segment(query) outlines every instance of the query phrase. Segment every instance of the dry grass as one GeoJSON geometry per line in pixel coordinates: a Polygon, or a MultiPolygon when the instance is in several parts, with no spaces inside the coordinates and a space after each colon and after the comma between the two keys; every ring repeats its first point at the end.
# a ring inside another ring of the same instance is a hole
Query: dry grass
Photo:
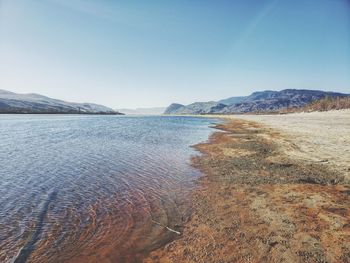
{"type": "Polygon", "coordinates": [[[350,109],[350,97],[336,97],[334,98],[328,97],[321,99],[310,103],[302,107],[298,108],[294,107],[281,110],[280,113],[284,113],[303,112],[326,111],[333,110],[350,109]]]}
{"type": "Polygon", "coordinates": [[[195,147],[204,154],[193,159],[193,165],[207,175],[200,179],[198,187],[193,193],[192,204],[192,215],[189,222],[185,224],[181,237],[161,248],[152,252],[143,262],[173,263],[178,262],[190,263],[201,262],[212,263],[225,262],[250,263],[265,262],[304,262],[308,263],[321,262],[350,262],[350,249],[348,245],[350,241],[350,204],[349,186],[342,180],[342,174],[335,171],[325,163],[312,163],[291,158],[285,154],[285,146],[289,144],[280,133],[253,122],[236,119],[216,127],[226,132],[219,132],[212,135],[209,142],[200,144],[195,147]],[[244,155],[249,151],[249,157],[244,155]]]}

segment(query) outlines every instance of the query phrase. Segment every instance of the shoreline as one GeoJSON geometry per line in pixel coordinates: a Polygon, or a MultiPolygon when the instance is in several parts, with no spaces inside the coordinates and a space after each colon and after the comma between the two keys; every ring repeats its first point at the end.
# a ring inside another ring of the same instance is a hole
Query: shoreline
{"type": "Polygon", "coordinates": [[[344,174],[348,183],[350,183],[350,167],[349,163],[350,155],[350,109],[336,110],[323,112],[295,113],[280,115],[253,115],[237,116],[229,115],[226,119],[238,118],[243,120],[252,121],[260,123],[273,132],[279,132],[281,138],[275,138],[287,155],[294,159],[305,161],[311,163],[323,162],[331,166],[335,169],[344,174]]]}
{"type": "MultiPolygon", "coordinates": [[[[299,142],[284,130],[280,130],[265,121],[241,119],[243,116],[222,116],[227,122],[216,126],[220,131],[213,133],[208,142],[194,146],[203,154],[194,158],[192,164],[204,173],[192,195],[193,210],[191,218],[185,225],[182,237],[151,253],[143,262],[350,262],[350,249],[345,245],[350,243],[350,187],[348,179],[348,167],[341,167],[332,161],[314,161],[304,158],[308,153],[304,151],[301,155],[295,155],[302,149],[293,143],[299,142]]],[[[346,158],[350,154],[346,152],[342,158],[346,158]]]]}
{"type": "Polygon", "coordinates": [[[0,112],[0,115],[119,115],[123,116],[126,114],[115,112],[95,112],[97,113],[89,112],[66,112],[14,112],[8,111],[10,112],[0,112]]]}

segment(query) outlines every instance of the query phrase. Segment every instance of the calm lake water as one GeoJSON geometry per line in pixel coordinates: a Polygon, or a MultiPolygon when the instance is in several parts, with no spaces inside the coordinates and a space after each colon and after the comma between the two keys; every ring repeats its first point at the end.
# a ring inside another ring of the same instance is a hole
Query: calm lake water
{"type": "Polygon", "coordinates": [[[208,136],[213,130],[208,127],[214,120],[202,118],[183,117],[76,116],[72,115],[0,115],[0,262],[114,262],[133,261],[146,252],[177,236],[162,226],[168,226],[181,232],[181,226],[189,211],[188,194],[200,172],[190,166],[190,157],[199,153],[189,146],[207,140],[208,136]]]}

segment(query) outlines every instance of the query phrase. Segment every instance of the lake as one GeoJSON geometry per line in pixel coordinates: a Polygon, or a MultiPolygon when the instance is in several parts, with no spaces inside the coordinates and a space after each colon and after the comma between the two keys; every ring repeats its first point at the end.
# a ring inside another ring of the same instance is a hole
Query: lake
{"type": "Polygon", "coordinates": [[[175,238],[177,234],[165,228],[167,226],[176,231],[181,232],[181,225],[190,213],[189,195],[200,173],[190,165],[191,156],[200,154],[189,146],[206,140],[213,129],[208,127],[215,120],[206,118],[158,116],[150,117],[63,115],[0,115],[0,262],[133,262],[149,251],[175,238]]]}

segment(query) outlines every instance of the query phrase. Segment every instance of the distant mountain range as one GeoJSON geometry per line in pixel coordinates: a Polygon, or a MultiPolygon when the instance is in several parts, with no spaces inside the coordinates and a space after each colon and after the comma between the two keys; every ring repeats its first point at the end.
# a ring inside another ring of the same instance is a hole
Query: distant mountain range
{"type": "Polygon", "coordinates": [[[159,115],[163,114],[166,109],[166,107],[155,107],[151,108],[146,108],[128,109],[115,109],[119,112],[129,115],[159,115]]]}
{"type": "Polygon", "coordinates": [[[0,113],[28,113],[35,114],[33,113],[58,114],[106,114],[117,115],[122,113],[117,112],[110,108],[101,105],[90,103],[75,103],[54,99],[41,95],[32,93],[30,94],[19,94],[4,90],[0,90],[0,113]]]}
{"type": "Polygon", "coordinates": [[[350,94],[339,93],[335,92],[329,92],[314,90],[290,89],[286,89],[281,91],[274,91],[268,90],[255,92],[248,96],[233,97],[217,101],[203,102],[197,102],[187,105],[185,105],[174,103],[167,107],[164,114],[222,114],[237,113],[260,112],[276,111],[284,108],[297,107],[301,107],[311,102],[327,97],[343,97],[350,96],[350,94]]]}

